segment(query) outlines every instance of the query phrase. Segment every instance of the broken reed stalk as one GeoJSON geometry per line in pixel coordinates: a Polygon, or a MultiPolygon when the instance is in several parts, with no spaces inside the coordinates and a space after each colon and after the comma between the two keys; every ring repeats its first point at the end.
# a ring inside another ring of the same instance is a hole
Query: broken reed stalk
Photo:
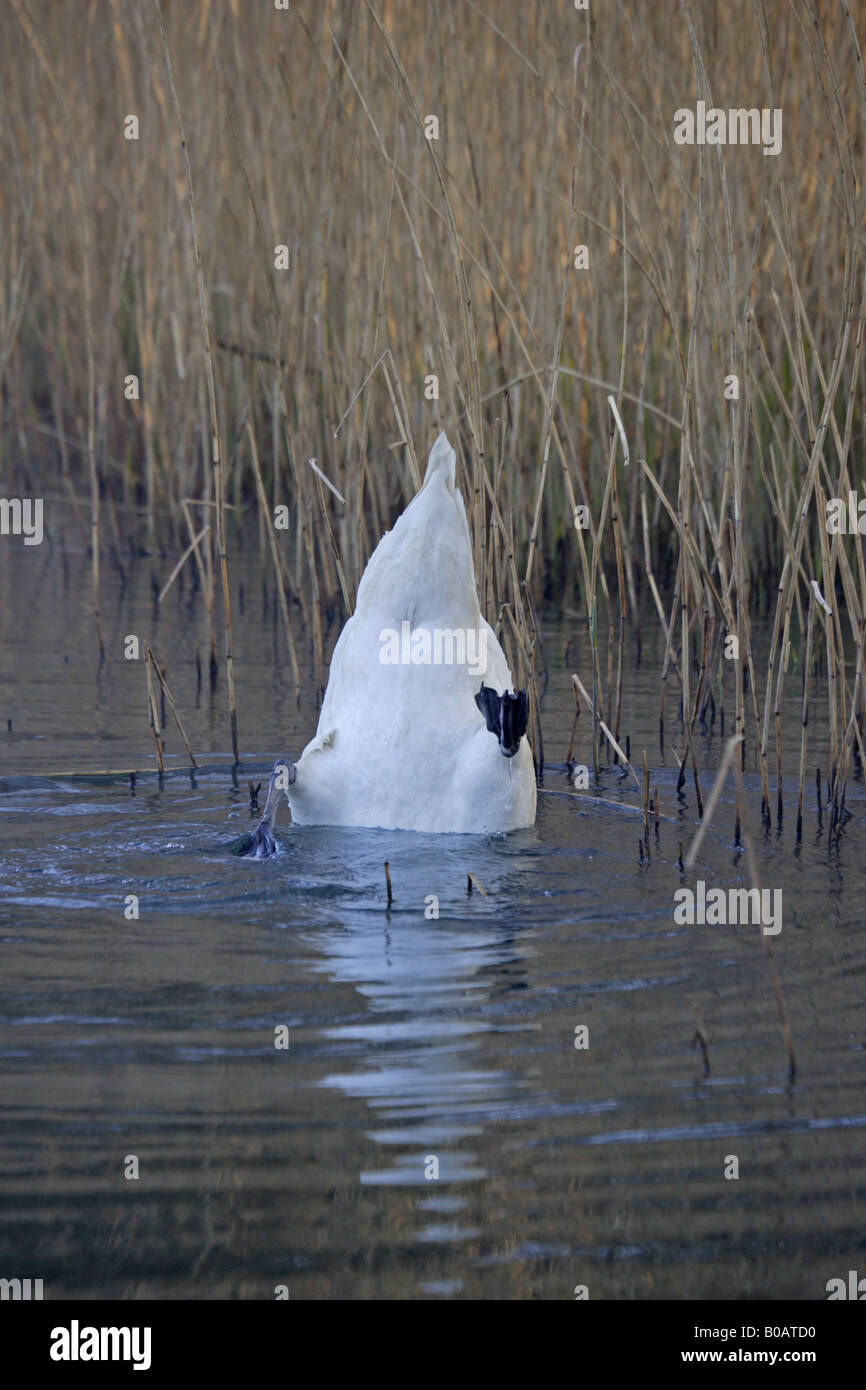
{"type": "Polygon", "coordinates": [[[686,871],[691,870],[711,822],[734,755],[741,742],[740,734],[735,734],[727,742],[720,766],[701,820],[684,862],[686,871]]]}
{"type": "Polygon", "coordinates": [[[176,564],[158,596],[157,601],[160,605],[166,596],[190,555],[195,551],[202,541],[210,533],[210,525],[205,525],[196,537],[195,535],[176,564]]]}
{"type": "Polygon", "coordinates": [[[158,681],[164,696],[168,702],[187,752],[192,767],[198,767],[194,756],[181,719],[170,691],[163,671],[156,660],[152,650],[149,645],[145,644],[145,655],[149,670],[153,671],[158,681]]]}
{"type": "Polygon", "coordinates": [[[471,896],[473,889],[473,885],[483,896],[487,897],[487,893],[475,875],[470,872],[467,877],[467,894],[471,896]]]}
{"type": "Polygon", "coordinates": [[[573,722],[565,762],[570,764],[572,760],[574,746],[580,715],[580,700],[578,686],[576,678],[572,675],[572,685],[575,702],[575,714],[573,722]]]}
{"type": "Polygon", "coordinates": [[[296,699],[300,699],[301,688],[299,668],[285,592],[285,583],[273,520],[268,504],[260,469],[254,431],[248,419],[246,427],[250,449],[250,453],[258,495],[260,514],[263,519],[269,543],[274,571],[276,592],[284,627],[291,663],[296,692],[296,699]]]}
{"type": "Polygon", "coordinates": [[[153,0],[157,19],[172,101],[179,132],[186,178],[191,233],[194,255],[204,353],[210,417],[217,546],[219,559],[225,622],[225,648],[232,747],[235,765],[239,764],[239,754],[232,643],[231,606],[226,545],[224,505],[224,482],[221,463],[221,445],[209,324],[209,320],[199,242],[193,182],[188,150],[160,2],[153,0]]]}
{"type": "MultiPolygon", "coordinates": [[[[598,719],[599,725],[610,745],[630,772],[637,789],[641,792],[641,784],[633,767],[626,754],[604,720],[598,719]]],[[[590,708],[594,713],[594,704],[577,675],[573,674],[572,679],[590,708]]]]}
{"type": "Polygon", "coordinates": [[[389,866],[389,861],[385,861],[384,866],[386,882],[387,898],[387,903],[389,907],[391,906],[393,899],[392,887],[389,866]]]}
{"type": "MultiPolygon", "coordinates": [[[[328,513],[322,483],[323,476],[316,466],[314,459],[309,459],[309,463],[319,475],[316,479],[316,483],[320,514],[330,549],[334,560],[345,610],[346,619],[352,616],[353,606],[346,577],[341,553],[335,537],[328,513]]],[[[325,479],[329,488],[334,491],[333,486],[325,479]]],[[[341,501],[345,500],[340,496],[341,501]]]]}
{"type": "Polygon", "coordinates": [[[192,499],[184,498],[181,505],[189,534],[204,597],[208,621],[209,649],[209,672],[212,689],[216,682],[217,668],[215,621],[213,587],[210,574],[210,544],[206,547],[207,566],[203,560],[199,544],[192,546],[192,542],[195,538],[195,530],[189,509],[192,499]]]}
{"type": "Polygon", "coordinates": [[[161,737],[159,714],[155,696],[152,669],[155,665],[150,649],[145,647],[145,664],[147,683],[150,724],[153,736],[158,770],[160,777],[164,774],[164,758],[161,737]]]}

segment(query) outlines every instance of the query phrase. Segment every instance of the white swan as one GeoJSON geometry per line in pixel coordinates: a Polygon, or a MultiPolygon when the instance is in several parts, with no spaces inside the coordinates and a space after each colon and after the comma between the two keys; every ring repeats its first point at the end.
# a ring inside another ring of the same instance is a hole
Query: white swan
{"type": "Polygon", "coordinates": [[[358,590],[356,606],[335,647],[316,735],[291,770],[287,794],[294,820],[301,824],[375,827],[429,832],[486,833],[508,831],[535,823],[536,785],[532,755],[526,737],[526,695],[512,693],[512,676],[499,642],[480,612],[465,505],[455,482],[455,452],[442,432],[431,450],[423,487],[376,548],[367,565],[358,590]]]}

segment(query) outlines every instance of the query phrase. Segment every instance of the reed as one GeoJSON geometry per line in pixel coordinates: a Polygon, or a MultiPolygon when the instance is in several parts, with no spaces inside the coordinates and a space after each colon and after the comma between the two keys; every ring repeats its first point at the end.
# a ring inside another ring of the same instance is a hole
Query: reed
{"type": "MultiPolygon", "coordinates": [[[[198,766],[180,716],[166,681],[164,669],[160,668],[149,645],[145,644],[145,656],[148,670],[149,690],[151,697],[151,705],[154,709],[152,681],[152,676],[155,676],[164,698],[168,703],[190,760],[190,764],[194,769],[198,766]]],[[[157,750],[161,750],[161,739],[157,737],[157,750]]],[[[160,773],[164,770],[160,759],[158,757],[160,773]]],[[[158,724],[155,728],[155,735],[159,734],[158,724]]]]}
{"type": "Polygon", "coordinates": [[[164,752],[161,731],[159,710],[157,705],[153,678],[155,665],[152,653],[149,648],[145,648],[145,666],[147,685],[149,721],[153,738],[158,771],[161,779],[164,773],[164,752]]]}
{"type": "Polygon", "coordinates": [[[234,758],[239,759],[228,558],[251,524],[274,579],[295,691],[309,651],[317,691],[372,547],[418,488],[427,447],[442,427],[456,445],[483,608],[530,697],[530,737],[541,772],[542,618],[565,607],[580,614],[587,668],[581,672],[596,773],[608,757],[622,761],[648,799],[621,746],[630,715],[624,677],[627,638],[662,652],[658,716],[705,820],[698,745],[708,710],[734,711],[737,841],[742,840],[747,770],[760,773],[763,825],[783,808],[783,775],[798,776],[798,829],[803,823],[807,756],[827,767],[829,831],[844,826],[846,784],[863,751],[866,573],[861,536],[826,532],[825,503],[863,483],[866,287],[862,179],[866,91],[860,43],[848,4],[813,8],[806,0],[741,7],[670,0],[590,22],[567,1],[497,10],[495,22],[480,3],[424,11],[385,0],[274,10],[227,4],[62,6],[45,15],[16,0],[3,26],[0,281],[0,446],[7,489],[55,495],[60,536],[87,538],[98,645],[107,547],[150,550],[163,596],[191,561],[202,585],[200,645],[226,670],[234,758]],[[756,147],[681,147],[673,141],[674,110],[697,99],[784,110],[783,153],[766,159],[756,147]],[[783,750],[782,726],[792,668],[803,681],[800,749],[783,750]],[[274,536],[273,506],[286,502],[293,530],[274,536]],[[138,114],[140,139],[123,139],[122,112],[138,114]],[[141,401],[124,399],[126,373],[140,377],[141,401]],[[588,247],[588,269],[575,267],[575,245],[588,247]],[[289,268],[277,269],[274,248],[285,245],[289,268]],[[771,593],[768,638],[759,605],[771,593]]]}

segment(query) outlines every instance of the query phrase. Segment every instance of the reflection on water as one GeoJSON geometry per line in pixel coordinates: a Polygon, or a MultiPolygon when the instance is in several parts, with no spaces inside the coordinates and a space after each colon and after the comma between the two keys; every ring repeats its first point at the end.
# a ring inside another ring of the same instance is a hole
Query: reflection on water
{"type": "MultiPolygon", "coordinates": [[[[490,840],[278,826],[279,854],[264,864],[235,859],[224,847],[249,824],[247,782],[265,777],[274,756],[298,751],[316,721],[313,707],[296,708],[284,678],[270,600],[246,616],[238,638],[238,697],[246,764],[232,778],[222,690],[197,692],[188,605],[161,618],[155,639],[203,769],[165,777],[115,775],[150,765],[142,672],[111,656],[100,672],[82,662],[90,620],[54,565],[43,567],[25,629],[5,612],[0,659],[0,728],[11,718],[0,767],[0,1071],[0,1276],[44,1278],[46,1296],[269,1297],[285,1282],[294,1298],[570,1298],[580,1282],[597,1298],[823,1298],[825,1283],[866,1259],[866,1036],[862,1006],[866,964],[861,786],[852,789],[853,820],[832,852],[812,810],[799,856],[793,854],[793,818],[758,846],[764,884],[783,889],[783,931],[773,944],[797,1050],[799,1075],[790,1083],[763,943],[754,928],[677,927],[672,918],[679,849],[696,824],[689,788],[677,799],[675,767],[658,761],[656,664],[633,671],[626,696],[633,751],[647,748],[664,815],[649,862],[638,863],[639,814],[570,798],[563,766],[548,766],[536,829],[490,840]],[[697,1006],[709,1037],[710,1075],[693,1047],[697,1006]],[[388,859],[395,895],[386,906],[383,861],[388,859]],[[589,1028],[589,1049],[574,1047],[578,1027],[589,1028]],[[723,1177],[732,1154],[740,1161],[737,1181],[723,1177]],[[125,1177],[130,1155],[138,1157],[139,1178],[125,1177]]],[[[545,638],[551,672],[545,711],[548,757],[562,756],[571,724],[565,628],[551,626],[545,638]]],[[[703,878],[735,887],[745,880],[730,845],[731,807],[726,800],[706,841],[703,878]]],[[[139,573],[107,621],[108,652],[126,631],[151,632],[149,576],[139,573]]],[[[611,769],[601,795],[634,807],[635,795],[611,769]]],[[[718,728],[702,744],[708,767],[718,756],[718,728]]],[[[573,632],[569,662],[583,660],[573,632]]]]}
{"type": "MultiPolygon", "coordinates": [[[[368,1136],[388,1149],[384,1165],[360,1174],[360,1182],[429,1185],[429,1172],[440,1182],[466,1182],[487,1177],[470,1142],[482,1132],[478,1119],[490,1106],[504,1106],[523,1083],[506,1071],[479,1068],[478,1035],[492,1027],[479,1016],[488,1007],[497,972],[516,970],[520,959],[512,940],[500,941],[495,932],[443,931],[424,922],[374,928],[352,927],[322,932],[315,942],[326,958],[322,967],[332,979],[353,984],[367,1002],[372,1021],[322,1030],[326,1037],[354,1042],[353,1057],[363,1048],[363,1064],[347,1073],[330,1074],[322,1083],[367,1101],[377,1125],[368,1136]],[[462,1016],[468,998],[478,1018],[462,1016]]],[[[435,1239],[434,1231],[453,1228],[429,1227],[420,1238],[435,1239]]]]}

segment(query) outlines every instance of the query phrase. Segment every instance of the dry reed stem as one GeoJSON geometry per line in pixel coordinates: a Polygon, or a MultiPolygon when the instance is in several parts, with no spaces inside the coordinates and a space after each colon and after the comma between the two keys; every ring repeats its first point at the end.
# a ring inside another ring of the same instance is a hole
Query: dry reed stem
{"type": "Polygon", "coordinates": [[[145,647],[145,666],[147,683],[149,714],[149,720],[154,742],[158,771],[161,778],[164,772],[164,758],[161,738],[159,714],[155,696],[152,674],[152,668],[156,669],[150,649],[145,647]]]}
{"type": "MultiPolygon", "coordinates": [[[[170,691],[163,671],[158,664],[150,647],[145,644],[145,654],[148,667],[156,677],[163,693],[168,702],[187,752],[192,767],[196,768],[198,765],[194,756],[180,716],[170,691]]],[[[163,771],[162,765],[159,771],[163,771]]]]}

